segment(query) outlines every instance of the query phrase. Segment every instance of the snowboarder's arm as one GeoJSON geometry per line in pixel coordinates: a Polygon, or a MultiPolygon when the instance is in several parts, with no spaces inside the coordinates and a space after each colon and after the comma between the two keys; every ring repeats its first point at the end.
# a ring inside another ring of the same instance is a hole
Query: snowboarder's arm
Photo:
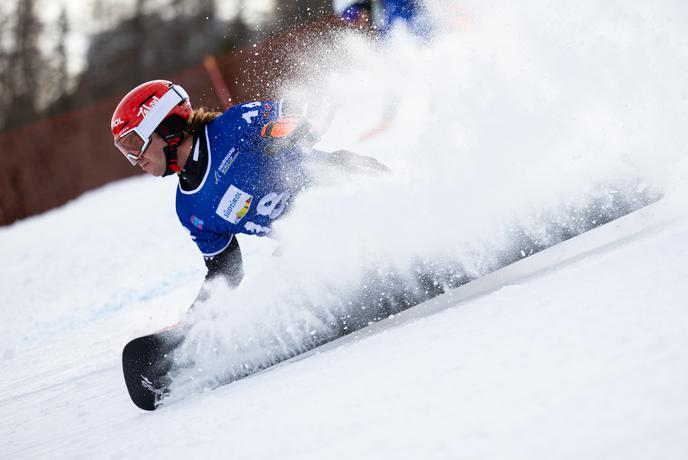
{"type": "Polygon", "coordinates": [[[208,271],[206,275],[206,282],[220,276],[232,287],[237,287],[243,278],[243,265],[241,253],[237,239],[234,235],[229,245],[221,252],[212,256],[204,256],[204,260],[208,271]]]}
{"type": "Polygon", "coordinates": [[[240,248],[236,237],[233,237],[227,248],[218,254],[211,256],[204,256],[204,260],[208,271],[206,275],[206,280],[214,279],[219,276],[223,277],[231,287],[237,287],[243,278],[243,266],[240,248]]]}
{"type": "Polygon", "coordinates": [[[271,112],[270,119],[261,127],[260,134],[268,153],[276,153],[280,151],[297,147],[309,149],[316,144],[329,125],[334,115],[334,108],[328,98],[322,98],[316,103],[293,99],[284,99],[280,100],[275,111],[271,112]]]}
{"type": "Polygon", "coordinates": [[[206,281],[222,276],[231,287],[237,287],[243,277],[243,267],[241,253],[238,242],[231,228],[223,228],[218,231],[208,227],[204,221],[211,219],[206,217],[201,218],[193,214],[186,208],[181,206],[178,198],[177,205],[177,212],[180,222],[198,248],[202,255],[207,268],[206,281]]]}
{"type": "Polygon", "coordinates": [[[191,310],[199,302],[205,302],[210,296],[210,283],[218,278],[225,280],[230,287],[235,288],[239,285],[243,277],[243,263],[240,248],[237,239],[233,236],[231,241],[227,248],[219,253],[212,256],[204,256],[204,260],[208,270],[205,279],[197,296],[190,308],[191,310]]]}

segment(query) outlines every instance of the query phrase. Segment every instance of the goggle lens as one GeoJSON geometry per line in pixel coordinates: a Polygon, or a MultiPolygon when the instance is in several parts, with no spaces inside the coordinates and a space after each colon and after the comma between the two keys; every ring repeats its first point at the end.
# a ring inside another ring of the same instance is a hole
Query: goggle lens
{"type": "Polygon", "coordinates": [[[172,85],[165,93],[148,111],[138,125],[115,140],[115,146],[119,149],[132,165],[136,165],[146,150],[151,141],[151,137],[157,127],[176,106],[181,104],[189,98],[183,88],[177,85],[172,85]]]}
{"type": "Polygon", "coordinates": [[[115,145],[124,155],[132,165],[136,165],[148,146],[150,139],[144,139],[135,129],[125,134],[115,141],[115,145]]]}

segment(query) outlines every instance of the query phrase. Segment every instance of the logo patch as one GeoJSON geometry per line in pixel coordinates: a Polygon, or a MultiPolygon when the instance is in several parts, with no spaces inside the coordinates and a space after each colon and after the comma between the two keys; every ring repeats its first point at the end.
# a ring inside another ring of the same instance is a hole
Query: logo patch
{"type": "Polygon", "coordinates": [[[194,215],[192,215],[190,219],[190,220],[193,225],[201,230],[203,229],[204,222],[200,219],[194,215]]]}
{"type": "Polygon", "coordinates": [[[218,170],[223,175],[227,173],[231,166],[238,156],[239,152],[236,148],[232,148],[227,154],[219,165],[218,170]]]}
{"type": "Polygon", "coordinates": [[[146,104],[142,104],[139,108],[139,110],[137,116],[140,117],[145,117],[152,108],[159,100],[158,96],[153,96],[151,100],[146,104]]]}
{"type": "Polygon", "coordinates": [[[124,120],[121,119],[123,118],[118,118],[114,120],[113,120],[111,124],[111,129],[113,129],[123,124],[124,124],[124,120]]]}
{"type": "Polygon", "coordinates": [[[251,195],[239,189],[233,185],[231,185],[220,202],[216,211],[216,214],[225,220],[233,224],[239,223],[249,211],[253,198],[251,195]]]}

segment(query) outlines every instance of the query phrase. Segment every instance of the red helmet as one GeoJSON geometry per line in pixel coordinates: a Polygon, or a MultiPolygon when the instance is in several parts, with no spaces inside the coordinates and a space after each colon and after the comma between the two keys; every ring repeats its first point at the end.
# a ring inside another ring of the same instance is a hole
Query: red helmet
{"type": "Polygon", "coordinates": [[[189,119],[193,111],[187,94],[182,87],[165,80],[154,80],[142,84],[130,91],[120,102],[114,112],[111,123],[111,129],[116,146],[134,166],[147,147],[152,134],[163,121],[173,116],[177,116],[185,121],[189,119]]]}

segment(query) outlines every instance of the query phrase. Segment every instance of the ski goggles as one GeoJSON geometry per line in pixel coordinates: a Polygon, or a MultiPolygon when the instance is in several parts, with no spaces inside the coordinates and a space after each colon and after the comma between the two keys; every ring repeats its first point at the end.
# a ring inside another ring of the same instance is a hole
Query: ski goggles
{"type": "Polygon", "coordinates": [[[123,154],[132,165],[136,165],[150,144],[152,135],[155,130],[175,106],[188,99],[188,95],[182,87],[178,85],[174,85],[152,106],[139,125],[123,133],[115,140],[114,144],[123,154]]]}

